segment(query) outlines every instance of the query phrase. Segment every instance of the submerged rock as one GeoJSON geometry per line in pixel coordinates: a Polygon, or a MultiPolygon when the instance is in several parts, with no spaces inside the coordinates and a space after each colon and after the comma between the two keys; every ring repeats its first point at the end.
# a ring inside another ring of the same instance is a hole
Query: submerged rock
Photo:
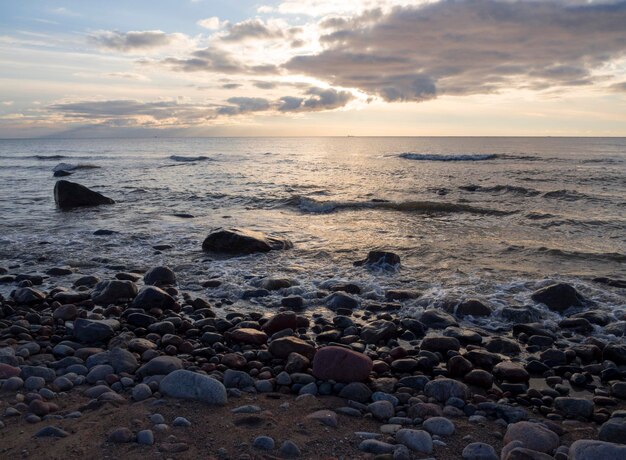
{"type": "Polygon", "coordinates": [[[379,251],[370,251],[367,257],[363,260],[354,262],[354,266],[361,266],[365,265],[374,266],[378,266],[382,267],[387,266],[396,266],[400,265],[400,257],[396,254],[391,252],[379,251]]]}
{"type": "Polygon", "coordinates": [[[224,253],[236,255],[242,255],[260,252],[267,252],[274,250],[288,249],[294,246],[292,243],[285,239],[269,236],[261,232],[234,228],[230,229],[219,228],[213,231],[207,236],[202,245],[203,250],[209,252],[224,253]]]}
{"type": "Polygon", "coordinates": [[[558,283],[540,289],[534,292],[531,297],[534,301],[545,304],[550,310],[561,312],[571,307],[580,307],[585,305],[585,298],[573,287],[565,283],[558,283]]]}
{"type": "Polygon", "coordinates": [[[90,206],[96,206],[106,204],[115,204],[114,200],[90,189],[82,185],[64,180],[60,180],[55,184],[54,191],[54,195],[55,201],[59,208],[64,209],[69,209],[77,207],[90,206]]]}

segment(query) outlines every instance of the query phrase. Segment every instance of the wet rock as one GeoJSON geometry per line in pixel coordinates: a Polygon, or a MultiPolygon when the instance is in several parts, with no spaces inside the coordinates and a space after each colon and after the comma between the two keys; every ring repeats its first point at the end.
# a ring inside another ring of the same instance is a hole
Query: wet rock
{"type": "Polygon", "coordinates": [[[82,185],[64,180],[60,180],[56,182],[54,189],[54,196],[55,202],[59,208],[66,210],[78,207],[89,206],[95,206],[107,204],[115,204],[114,200],[90,189],[82,185]]]}
{"type": "Polygon", "coordinates": [[[614,460],[626,458],[626,446],[607,442],[592,440],[578,440],[571,444],[569,451],[569,460],[601,460],[612,459],[614,460]]]}
{"type": "Polygon", "coordinates": [[[495,449],[491,445],[484,443],[479,442],[475,442],[467,445],[462,452],[462,460],[500,460],[500,457],[496,453],[495,449]]]}
{"type": "Polygon", "coordinates": [[[53,315],[53,319],[60,319],[64,321],[70,320],[74,320],[78,314],[78,310],[76,306],[72,304],[65,304],[67,305],[62,305],[54,310],[53,315]]]}
{"type": "Polygon", "coordinates": [[[359,301],[350,295],[340,292],[336,292],[327,297],[326,301],[326,305],[331,309],[336,310],[342,308],[353,310],[359,307],[359,301]]]}
{"type": "Polygon", "coordinates": [[[306,371],[310,365],[310,360],[304,356],[297,353],[291,353],[288,357],[287,362],[285,366],[285,370],[289,373],[294,373],[306,371]]]}
{"type": "Polygon", "coordinates": [[[435,309],[425,310],[419,319],[421,323],[425,325],[430,328],[437,329],[444,329],[451,326],[458,327],[457,321],[450,315],[440,310],[435,309]]]}
{"type": "Polygon", "coordinates": [[[460,347],[460,343],[455,337],[436,336],[431,336],[423,338],[421,345],[421,349],[436,352],[440,352],[445,355],[449,350],[459,351],[460,347]]]}
{"type": "Polygon", "coordinates": [[[476,299],[467,299],[460,303],[459,304],[456,309],[456,315],[461,317],[468,316],[476,316],[480,317],[485,316],[490,316],[492,312],[491,308],[484,303],[480,300],[476,299]]]}
{"type": "Polygon", "coordinates": [[[505,444],[515,441],[520,441],[523,447],[540,452],[549,453],[553,452],[559,445],[559,436],[555,433],[544,426],[537,423],[522,421],[521,422],[510,424],[507,429],[504,439],[505,444]]]}
{"type": "Polygon", "coordinates": [[[626,344],[614,343],[606,346],[603,351],[603,359],[612,361],[619,365],[626,365],[626,344]]]}
{"type": "Polygon", "coordinates": [[[239,342],[249,344],[258,345],[262,345],[266,343],[268,339],[267,334],[263,332],[256,329],[248,328],[239,328],[226,333],[225,336],[230,340],[235,342],[239,342]]]}
{"type": "Polygon", "coordinates": [[[165,266],[158,266],[149,270],[144,276],[144,284],[154,286],[173,285],[177,285],[177,279],[175,274],[169,267],[165,266]]]}
{"type": "Polygon", "coordinates": [[[293,280],[286,278],[277,278],[270,277],[261,279],[258,283],[258,287],[270,291],[275,291],[288,288],[296,284],[293,280]]]}
{"type": "Polygon", "coordinates": [[[274,250],[288,249],[293,247],[292,243],[285,239],[269,236],[260,232],[240,229],[223,229],[219,228],[211,232],[203,242],[202,247],[204,251],[240,255],[250,254],[260,252],[267,252],[274,250]]]}
{"type": "Polygon", "coordinates": [[[365,325],[361,331],[360,338],[367,343],[375,344],[380,341],[389,339],[397,336],[397,327],[393,322],[385,320],[376,320],[365,325]]]}
{"type": "Polygon", "coordinates": [[[497,364],[493,369],[493,375],[498,379],[516,383],[519,382],[528,382],[530,377],[529,373],[519,364],[508,361],[504,361],[497,364]]]}
{"type": "Polygon", "coordinates": [[[132,308],[140,308],[148,311],[154,308],[158,308],[164,310],[178,310],[177,305],[174,298],[160,288],[153,286],[147,286],[142,288],[132,302],[132,308]]]}
{"type": "Polygon", "coordinates": [[[106,305],[118,303],[131,300],[137,295],[137,288],[135,284],[129,281],[113,280],[99,282],[94,288],[91,295],[93,301],[99,305],[106,305]]]}
{"type": "Polygon", "coordinates": [[[401,264],[400,257],[396,254],[391,252],[381,251],[370,251],[367,256],[364,260],[354,262],[354,266],[363,266],[363,265],[384,267],[387,266],[395,267],[401,264]]]}
{"type": "Polygon", "coordinates": [[[181,369],[170,373],[160,382],[159,391],[164,394],[172,397],[199,401],[213,405],[225,405],[227,401],[226,387],[218,381],[208,376],[181,369]]]}
{"type": "Polygon", "coordinates": [[[492,353],[498,353],[510,355],[516,355],[520,353],[521,349],[519,345],[516,341],[507,338],[501,337],[491,337],[482,344],[486,350],[492,353]]]}
{"type": "Polygon", "coordinates": [[[323,380],[334,380],[340,382],[358,382],[367,380],[372,369],[373,365],[372,360],[366,355],[342,347],[332,346],[328,346],[318,350],[313,361],[313,375],[317,378],[323,380]]]}
{"type": "Polygon", "coordinates": [[[540,289],[532,293],[531,298],[536,302],[545,304],[550,309],[554,311],[562,312],[571,307],[583,307],[586,301],[583,296],[573,287],[565,283],[558,283],[540,289]]]}
{"type": "Polygon", "coordinates": [[[18,305],[30,305],[42,302],[46,298],[45,294],[33,288],[29,287],[24,287],[16,290],[13,294],[13,298],[18,305]]]}
{"type": "Polygon", "coordinates": [[[267,334],[272,335],[277,332],[281,331],[285,329],[290,329],[295,330],[297,327],[297,315],[293,312],[289,311],[279,313],[270,318],[267,322],[263,324],[262,328],[267,334]]]}
{"type": "Polygon", "coordinates": [[[433,446],[432,438],[428,432],[421,430],[405,429],[401,429],[396,432],[395,437],[397,442],[404,445],[413,451],[427,454],[432,452],[433,446]]]}
{"type": "Polygon", "coordinates": [[[385,294],[386,300],[391,301],[400,301],[414,299],[418,298],[423,294],[419,291],[402,289],[402,290],[395,289],[393,290],[388,290],[385,294]]]}
{"type": "Polygon", "coordinates": [[[316,351],[314,346],[298,338],[289,336],[277,339],[272,341],[269,346],[269,350],[275,357],[286,359],[290,353],[294,352],[305,356],[309,359],[313,359],[316,351]]]}
{"type": "Polygon", "coordinates": [[[428,396],[434,398],[440,402],[444,402],[453,397],[459,398],[465,400],[469,397],[469,391],[467,385],[452,379],[443,378],[428,382],[424,388],[424,393],[428,396]]]}

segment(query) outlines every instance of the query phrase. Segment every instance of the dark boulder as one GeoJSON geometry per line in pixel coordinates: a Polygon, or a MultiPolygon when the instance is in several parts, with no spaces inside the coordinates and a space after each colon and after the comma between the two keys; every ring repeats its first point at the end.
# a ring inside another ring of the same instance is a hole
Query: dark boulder
{"type": "Polygon", "coordinates": [[[379,251],[370,251],[366,259],[359,261],[354,262],[354,266],[361,266],[365,265],[382,267],[387,266],[392,266],[394,267],[400,265],[400,257],[396,254],[391,252],[379,251]]]}
{"type": "Polygon", "coordinates": [[[141,290],[132,302],[132,306],[135,308],[141,308],[145,310],[150,310],[154,308],[159,308],[165,310],[169,309],[172,310],[179,310],[179,307],[173,297],[158,287],[152,286],[147,286],[141,289],[141,290]]]}
{"type": "Polygon", "coordinates": [[[213,231],[207,236],[202,245],[203,251],[238,255],[242,255],[260,252],[267,252],[274,250],[288,249],[294,246],[288,240],[270,236],[260,232],[233,228],[229,229],[220,228],[213,231]]]}
{"type": "Polygon", "coordinates": [[[490,316],[492,312],[491,308],[478,299],[467,299],[462,302],[457,306],[456,311],[456,315],[460,317],[467,316],[490,316]]]}
{"type": "Polygon", "coordinates": [[[562,312],[571,307],[582,307],[585,303],[585,298],[573,287],[564,283],[558,283],[540,289],[534,292],[530,297],[536,302],[545,304],[550,310],[562,312]]]}
{"type": "Polygon", "coordinates": [[[176,285],[177,281],[176,275],[169,267],[165,266],[160,266],[150,269],[144,276],[144,283],[147,285],[153,285],[157,286],[166,285],[176,285]]]}
{"type": "Polygon", "coordinates": [[[106,204],[114,204],[115,201],[82,185],[64,180],[60,180],[56,182],[54,189],[54,195],[55,201],[59,208],[64,209],[69,209],[77,207],[90,206],[96,206],[106,204]]]}

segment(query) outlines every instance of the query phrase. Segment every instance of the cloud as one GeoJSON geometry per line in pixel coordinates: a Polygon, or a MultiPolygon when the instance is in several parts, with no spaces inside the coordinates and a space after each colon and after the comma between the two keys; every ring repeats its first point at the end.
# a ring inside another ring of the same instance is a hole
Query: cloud
{"type": "Polygon", "coordinates": [[[281,98],[281,103],[277,110],[283,112],[312,111],[333,110],[344,106],[355,97],[350,92],[337,90],[332,88],[327,89],[312,87],[305,92],[310,97],[298,97],[286,96],[281,98]]]}
{"type": "Polygon", "coordinates": [[[150,79],[144,75],[136,73],[130,72],[111,72],[106,74],[107,77],[114,78],[118,78],[134,80],[141,81],[150,81],[150,79]]]}
{"type": "Polygon", "coordinates": [[[601,79],[595,74],[605,64],[626,54],[624,27],[626,23],[626,2],[622,1],[609,4],[584,3],[574,4],[565,1],[505,2],[490,0],[442,1],[421,6],[396,7],[387,12],[368,12],[356,18],[326,18],[321,24],[330,31],[319,39],[325,49],[317,53],[292,57],[283,67],[289,72],[315,77],[333,86],[355,88],[388,101],[423,101],[442,95],[465,95],[489,93],[509,89],[542,89],[595,84],[601,79]]]}
{"type": "Polygon", "coordinates": [[[178,33],[168,34],[159,30],[151,30],[149,31],[131,31],[127,32],[111,31],[98,31],[89,36],[90,41],[94,43],[100,48],[111,51],[132,52],[142,51],[142,52],[168,46],[185,39],[185,35],[178,33]]]}
{"type": "Polygon", "coordinates": [[[197,24],[202,27],[211,30],[217,30],[221,28],[223,24],[220,20],[219,18],[214,16],[215,17],[211,17],[198,21],[197,24]]]}
{"type": "Polygon", "coordinates": [[[622,92],[626,93],[626,81],[622,81],[624,82],[619,82],[614,84],[610,86],[610,89],[616,92],[622,92]]]}
{"type": "Polygon", "coordinates": [[[236,115],[254,112],[266,111],[270,109],[270,103],[267,99],[254,97],[233,97],[226,100],[232,105],[228,106],[225,106],[218,108],[217,113],[220,115],[236,115]]]}
{"type": "Polygon", "coordinates": [[[243,85],[239,83],[226,83],[221,86],[224,89],[236,89],[241,87],[243,85]]]}
{"type": "Polygon", "coordinates": [[[230,26],[227,34],[222,37],[222,40],[228,42],[239,42],[249,40],[275,39],[284,37],[284,33],[283,30],[275,25],[270,25],[265,23],[259,19],[249,19],[230,26]]]}
{"type": "Polygon", "coordinates": [[[228,52],[214,46],[194,51],[188,58],[167,58],[159,62],[174,70],[185,72],[198,72],[202,71],[229,74],[252,74],[256,75],[267,74],[275,74],[279,73],[278,67],[272,64],[251,65],[240,61],[233,56],[228,52]]]}

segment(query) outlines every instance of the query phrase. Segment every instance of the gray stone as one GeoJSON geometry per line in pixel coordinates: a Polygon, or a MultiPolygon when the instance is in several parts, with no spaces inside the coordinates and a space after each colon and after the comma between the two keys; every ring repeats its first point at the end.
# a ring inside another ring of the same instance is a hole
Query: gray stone
{"type": "Polygon", "coordinates": [[[137,360],[133,354],[127,350],[122,348],[117,347],[110,350],[108,356],[109,362],[113,368],[116,373],[127,373],[132,374],[139,367],[137,360]]]}
{"type": "Polygon", "coordinates": [[[67,432],[58,427],[52,426],[48,426],[41,429],[34,434],[34,437],[38,438],[43,437],[56,437],[60,438],[70,436],[67,432]]]}
{"type": "Polygon", "coordinates": [[[114,373],[113,367],[109,365],[105,364],[100,364],[102,365],[97,365],[91,368],[89,372],[86,377],[87,382],[93,384],[99,381],[104,380],[106,376],[114,373]]]}
{"type": "Polygon", "coordinates": [[[504,443],[508,444],[514,441],[521,441],[522,447],[533,450],[546,453],[552,453],[559,445],[559,436],[541,424],[522,421],[521,422],[510,424],[507,429],[504,439],[504,443]]]}
{"type": "Polygon", "coordinates": [[[438,402],[444,402],[453,397],[459,398],[466,401],[469,396],[469,390],[467,385],[452,379],[443,378],[431,381],[426,384],[424,388],[424,392],[427,396],[435,398],[438,402]]]}
{"type": "Polygon", "coordinates": [[[188,427],[192,425],[192,424],[188,419],[179,416],[175,418],[172,424],[176,427],[188,427]]]}
{"type": "Polygon", "coordinates": [[[226,388],[235,388],[242,389],[252,387],[254,387],[254,379],[248,374],[246,372],[227,369],[224,374],[224,384],[226,388]]]}
{"type": "Polygon", "coordinates": [[[152,391],[148,385],[142,383],[135,386],[132,391],[132,398],[136,401],[142,401],[152,396],[152,391]]]}
{"type": "Polygon", "coordinates": [[[555,408],[560,411],[563,412],[566,417],[574,418],[579,417],[589,418],[593,415],[594,403],[591,401],[583,398],[563,397],[555,398],[554,404],[555,408]]]}
{"type": "Polygon", "coordinates": [[[16,290],[13,295],[13,298],[18,305],[29,305],[41,302],[46,298],[45,294],[37,290],[30,287],[24,287],[16,290]]]}
{"type": "Polygon", "coordinates": [[[109,280],[99,282],[94,288],[91,295],[93,301],[99,305],[106,305],[118,303],[134,299],[138,292],[137,287],[133,282],[125,280],[109,280]]]}
{"type": "Polygon", "coordinates": [[[479,442],[475,442],[470,444],[466,446],[462,452],[462,456],[463,460],[500,460],[495,450],[491,445],[484,443],[479,442]]]}
{"type": "Polygon", "coordinates": [[[603,441],[622,444],[626,444],[626,417],[613,417],[603,424],[600,429],[599,435],[599,439],[603,441]]]}
{"type": "Polygon", "coordinates": [[[176,285],[177,281],[175,273],[167,266],[160,266],[150,269],[144,276],[144,283],[147,285],[176,285]]]}
{"type": "Polygon", "coordinates": [[[152,431],[153,430],[145,429],[147,430],[142,430],[137,433],[137,443],[144,445],[153,445],[154,443],[154,435],[152,431]]]}
{"type": "Polygon", "coordinates": [[[396,447],[394,445],[374,439],[364,439],[359,445],[359,449],[364,452],[368,453],[377,454],[384,454],[393,452],[396,447]]]}
{"type": "Polygon", "coordinates": [[[109,435],[107,439],[111,442],[116,443],[130,443],[133,439],[133,432],[129,429],[124,427],[114,429],[109,435]]]}
{"type": "Polygon", "coordinates": [[[385,400],[381,400],[372,403],[368,405],[368,411],[372,414],[375,419],[380,420],[387,420],[395,415],[394,405],[390,402],[385,400]]]}
{"type": "Polygon", "coordinates": [[[81,343],[89,344],[102,342],[106,342],[115,335],[115,331],[120,328],[120,323],[116,320],[92,320],[83,318],[79,318],[74,321],[74,337],[81,343]]]}
{"type": "Polygon", "coordinates": [[[273,450],[275,446],[275,442],[274,441],[271,437],[267,436],[259,436],[253,440],[253,446],[255,449],[264,450],[273,450]]]}
{"type": "Polygon", "coordinates": [[[226,389],[222,383],[208,376],[185,370],[176,370],[161,380],[159,388],[160,392],[166,395],[178,398],[194,400],[198,400],[213,405],[225,405],[227,401],[226,389]]]}
{"type": "Polygon", "coordinates": [[[370,389],[365,384],[358,382],[354,382],[347,385],[340,390],[339,396],[346,399],[355,401],[363,403],[367,402],[371,397],[372,393],[370,389]]]}
{"type": "Polygon", "coordinates": [[[429,433],[423,430],[416,430],[403,428],[397,431],[395,435],[395,438],[397,442],[404,445],[410,449],[410,450],[422,453],[432,453],[433,445],[432,439],[429,433]]]}
{"type": "Polygon", "coordinates": [[[286,458],[296,458],[301,456],[301,452],[297,445],[291,440],[285,440],[281,445],[279,451],[281,455],[286,458]]]}
{"type": "Polygon", "coordinates": [[[569,460],[611,460],[626,459],[626,446],[602,441],[590,440],[578,440],[571,445],[569,451],[569,460]]]}
{"type": "Polygon", "coordinates": [[[444,417],[432,417],[424,421],[423,428],[430,433],[434,435],[443,436],[449,436],[453,434],[455,430],[455,426],[453,422],[444,417]]]}
{"type": "Polygon", "coordinates": [[[172,356],[158,356],[142,366],[138,369],[137,374],[142,377],[154,375],[165,375],[183,368],[183,363],[179,358],[172,356]]]}

